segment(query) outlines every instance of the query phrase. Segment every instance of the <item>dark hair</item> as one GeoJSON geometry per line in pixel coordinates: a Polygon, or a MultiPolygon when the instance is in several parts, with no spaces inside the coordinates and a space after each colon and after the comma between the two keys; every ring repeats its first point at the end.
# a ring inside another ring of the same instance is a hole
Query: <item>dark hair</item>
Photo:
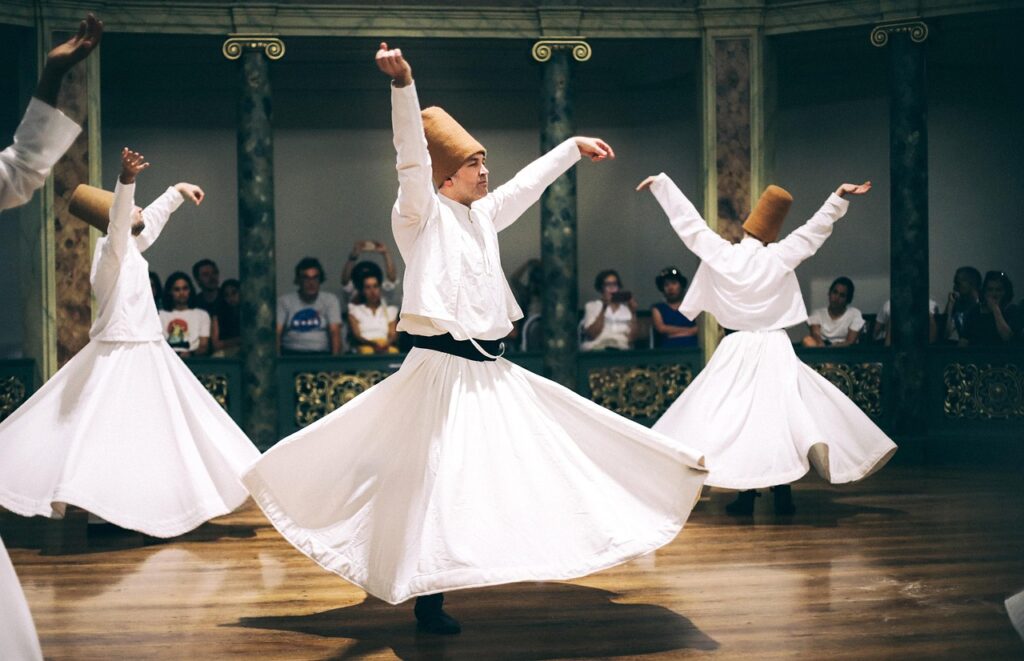
{"type": "Polygon", "coordinates": [[[596,277],[594,283],[595,289],[600,293],[603,289],[603,281],[610,276],[615,276],[621,288],[621,278],[618,272],[613,269],[607,269],[599,272],[596,277]]]}
{"type": "Polygon", "coordinates": [[[376,278],[379,283],[383,283],[383,273],[380,267],[375,262],[363,261],[355,265],[352,272],[352,281],[357,291],[362,292],[364,282],[367,278],[372,277],[376,278]]]}
{"type": "Polygon", "coordinates": [[[191,278],[185,272],[177,271],[168,276],[164,285],[162,296],[163,310],[170,311],[174,310],[173,291],[173,286],[176,281],[184,279],[188,285],[190,292],[187,304],[187,308],[195,308],[196,291],[191,278]]]}
{"type": "Polygon", "coordinates": [[[659,291],[664,291],[664,284],[670,280],[676,280],[684,291],[687,286],[688,282],[687,278],[675,267],[665,267],[656,277],[656,285],[659,291]]]}
{"type": "Polygon", "coordinates": [[[230,287],[234,287],[240,291],[240,280],[232,278],[228,279],[221,283],[220,288],[220,292],[222,296],[226,288],[230,287]]]}
{"type": "Polygon", "coordinates": [[[199,278],[199,270],[204,266],[213,266],[215,270],[219,272],[219,268],[216,263],[212,260],[207,258],[203,258],[195,263],[192,267],[192,275],[197,281],[199,278]]]}
{"type": "Polygon", "coordinates": [[[300,284],[300,275],[302,272],[311,268],[316,268],[319,272],[319,281],[322,283],[325,279],[325,272],[319,260],[313,257],[303,257],[298,263],[295,268],[295,284],[300,284]]]}
{"type": "Polygon", "coordinates": [[[151,288],[154,292],[154,296],[155,304],[159,305],[162,303],[163,289],[160,279],[157,273],[150,271],[149,273],[149,277],[151,288]]]}
{"type": "Polygon", "coordinates": [[[962,266],[957,269],[954,277],[962,275],[969,279],[975,288],[975,289],[980,291],[982,287],[982,277],[979,270],[971,266],[962,266]]]}
{"type": "Polygon", "coordinates": [[[829,294],[837,284],[844,285],[847,291],[847,304],[853,303],[855,289],[854,284],[851,279],[845,276],[840,276],[833,281],[828,290],[829,294]]]}
{"type": "Polygon", "coordinates": [[[1003,297],[1000,301],[1000,307],[1003,308],[1009,304],[1013,298],[1014,292],[1012,283],[1006,273],[999,271],[988,271],[985,275],[981,288],[982,295],[989,282],[998,281],[1003,285],[1004,291],[1003,297]]]}

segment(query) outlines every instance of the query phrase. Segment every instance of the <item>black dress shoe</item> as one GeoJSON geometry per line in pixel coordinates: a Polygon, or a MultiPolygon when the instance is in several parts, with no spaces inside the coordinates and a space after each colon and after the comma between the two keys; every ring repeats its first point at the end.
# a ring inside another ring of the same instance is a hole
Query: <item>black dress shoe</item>
{"type": "Polygon", "coordinates": [[[458,621],[446,613],[443,609],[443,594],[439,594],[417,597],[414,611],[417,621],[417,629],[423,632],[440,635],[453,635],[461,633],[461,626],[458,621]]]}
{"type": "Polygon", "coordinates": [[[774,508],[775,514],[783,516],[789,516],[795,514],[795,507],[792,500],[792,494],[790,485],[780,485],[771,488],[774,494],[774,508]]]}
{"type": "Polygon", "coordinates": [[[750,516],[753,514],[755,498],[760,497],[760,494],[755,490],[747,490],[740,492],[734,501],[726,506],[726,513],[732,516],[750,516]]]}

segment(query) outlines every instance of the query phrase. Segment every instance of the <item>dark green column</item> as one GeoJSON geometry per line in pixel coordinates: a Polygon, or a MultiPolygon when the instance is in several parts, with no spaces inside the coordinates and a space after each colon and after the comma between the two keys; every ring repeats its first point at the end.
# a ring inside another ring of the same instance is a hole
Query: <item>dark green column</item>
{"type": "Polygon", "coordinates": [[[237,151],[238,222],[239,226],[239,267],[241,286],[241,314],[244,430],[262,451],[270,447],[277,441],[276,343],[275,328],[276,294],[272,118],[268,55],[261,49],[245,47],[240,54],[240,92],[238,110],[237,151]]]}
{"type": "Polygon", "coordinates": [[[912,22],[888,27],[890,118],[891,307],[894,360],[893,383],[894,433],[903,437],[923,437],[927,434],[926,384],[929,323],[928,185],[927,134],[926,59],[924,42],[928,30],[922,22],[912,22]]]}
{"type": "MultiPolygon", "coordinates": [[[[545,375],[568,388],[575,389],[577,384],[578,318],[576,169],[572,168],[556,180],[544,193],[541,200],[541,257],[544,276],[543,311],[542,317],[545,375]]],[[[570,52],[565,49],[554,49],[543,65],[541,149],[546,152],[575,134],[573,119],[570,52]]]]}

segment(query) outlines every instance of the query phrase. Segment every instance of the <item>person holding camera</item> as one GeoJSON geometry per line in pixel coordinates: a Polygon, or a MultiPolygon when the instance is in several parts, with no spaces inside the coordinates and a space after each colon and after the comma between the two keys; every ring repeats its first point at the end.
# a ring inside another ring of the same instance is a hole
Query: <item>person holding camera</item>
{"type": "Polygon", "coordinates": [[[584,309],[583,330],[584,339],[580,347],[582,351],[591,351],[607,349],[629,350],[637,335],[637,304],[631,292],[623,290],[619,274],[614,270],[609,269],[600,272],[595,279],[594,285],[601,297],[586,304],[584,309]]]}
{"type": "Polygon", "coordinates": [[[380,280],[380,289],[390,298],[397,285],[397,270],[392,256],[386,244],[380,241],[366,240],[355,241],[342,271],[341,282],[343,291],[350,301],[357,295],[357,282],[360,274],[355,271],[359,267],[372,262],[360,261],[360,257],[367,254],[379,254],[384,262],[384,278],[380,280]]]}

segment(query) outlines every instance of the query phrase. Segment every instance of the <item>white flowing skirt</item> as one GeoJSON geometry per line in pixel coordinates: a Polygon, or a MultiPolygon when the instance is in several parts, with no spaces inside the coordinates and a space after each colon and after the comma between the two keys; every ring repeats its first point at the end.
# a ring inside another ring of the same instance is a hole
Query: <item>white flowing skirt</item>
{"type": "Polygon", "coordinates": [[[317,563],[390,604],[441,591],[521,581],[569,579],[601,570],[654,550],[675,538],[699,496],[705,475],[699,453],[601,407],[506,360],[476,362],[419,347],[410,352],[399,371],[323,419],[285,439],[265,454],[243,480],[280,534],[317,563]]]}
{"type": "Polygon", "coordinates": [[[652,428],[692,446],[705,454],[709,475],[706,483],[711,486],[744,490],[790,483],[808,473],[811,463],[823,478],[835,484],[860,480],[883,466],[895,452],[897,446],[841,391],[797,358],[786,331],[736,332],[725,337],[702,372],[652,428]]]}
{"type": "Polygon", "coordinates": [[[37,515],[60,518],[67,504],[78,506],[116,525],[157,537],[174,537],[239,507],[248,497],[239,477],[260,455],[256,448],[164,341],[127,343],[90,342],[39,390],[0,425],[0,505],[23,516],[37,515]]]}
{"type": "Polygon", "coordinates": [[[0,543],[0,659],[12,661],[41,661],[43,658],[37,634],[25,597],[10,559],[1,540],[0,543]]]}

